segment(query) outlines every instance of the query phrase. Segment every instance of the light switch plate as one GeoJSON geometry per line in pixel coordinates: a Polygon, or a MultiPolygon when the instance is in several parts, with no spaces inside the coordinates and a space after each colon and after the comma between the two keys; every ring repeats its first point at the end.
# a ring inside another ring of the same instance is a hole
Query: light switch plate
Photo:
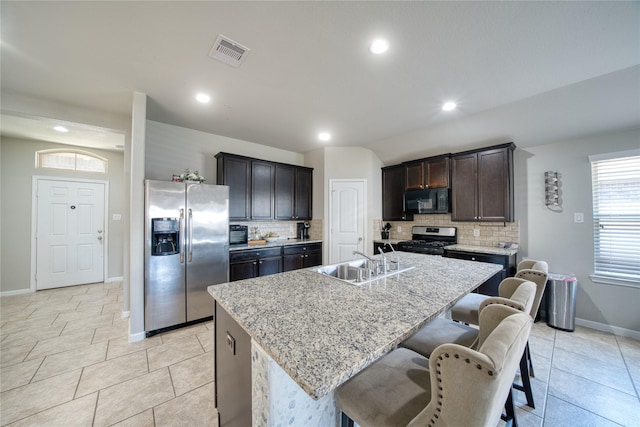
{"type": "Polygon", "coordinates": [[[114,221],[120,221],[121,219],[121,214],[113,214],[113,217],[112,217],[114,221]]]}
{"type": "Polygon", "coordinates": [[[577,223],[583,223],[584,221],[584,214],[580,212],[576,212],[575,214],[574,212],[574,222],[577,223]]]}
{"type": "Polygon", "coordinates": [[[402,227],[401,226],[397,226],[397,230],[399,233],[402,232],[402,227]]]}

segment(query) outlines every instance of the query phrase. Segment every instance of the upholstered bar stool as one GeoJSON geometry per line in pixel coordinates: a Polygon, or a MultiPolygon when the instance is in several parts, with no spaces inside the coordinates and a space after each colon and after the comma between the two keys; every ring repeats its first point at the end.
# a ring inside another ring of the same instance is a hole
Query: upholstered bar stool
{"type": "Polygon", "coordinates": [[[509,395],[519,359],[528,338],[532,322],[530,316],[524,313],[511,314],[505,317],[505,311],[510,308],[499,305],[490,305],[480,313],[480,327],[487,335],[482,334],[478,337],[479,345],[477,350],[455,344],[444,344],[433,350],[430,360],[406,348],[397,348],[355,376],[340,387],[336,393],[336,401],[342,413],[342,427],[352,426],[354,421],[363,427],[424,426],[495,426],[499,421],[504,403],[509,395]]]}
{"type": "MultiPolygon", "coordinates": [[[[478,338],[482,333],[478,328],[442,318],[438,318],[430,322],[401,344],[402,347],[408,348],[424,356],[429,358],[434,349],[445,343],[454,343],[476,349],[478,338]]],[[[481,303],[480,312],[492,304],[500,304],[510,308],[515,312],[529,313],[532,304],[536,294],[536,286],[533,282],[517,279],[522,281],[511,295],[511,299],[496,297],[487,298],[481,303]]],[[[528,375],[524,374],[522,378],[522,384],[513,384],[514,388],[524,392],[529,406],[534,407],[533,393],[528,375]]],[[[524,351],[520,361],[521,372],[527,372],[527,360],[524,351]]],[[[509,415],[509,402],[507,402],[507,415],[509,415]]]]}
{"type": "MultiPolygon", "coordinates": [[[[545,261],[527,260],[523,260],[518,265],[516,275],[512,280],[518,278],[531,281],[536,284],[536,290],[535,297],[531,306],[530,313],[531,317],[535,318],[546,286],[548,271],[548,265],[545,261]]],[[[478,324],[478,310],[481,302],[491,297],[482,294],[472,293],[465,296],[451,308],[451,318],[459,322],[476,325],[478,324]]],[[[523,384],[515,384],[514,386],[517,390],[524,391],[527,399],[527,405],[535,409],[535,405],[530,385],[529,376],[533,377],[535,376],[528,343],[527,343],[523,357],[520,370],[523,384]]],[[[509,286],[502,287],[502,281],[499,287],[499,295],[508,298],[508,294],[513,288],[509,286]]]]}

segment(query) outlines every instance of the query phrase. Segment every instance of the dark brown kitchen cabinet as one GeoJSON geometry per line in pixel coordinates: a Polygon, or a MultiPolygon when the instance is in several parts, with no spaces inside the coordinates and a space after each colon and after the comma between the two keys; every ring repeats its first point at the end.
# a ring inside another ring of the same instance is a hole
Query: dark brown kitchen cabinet
{"type": "Polygon", "coordinates": [[[285,245],[283,248],[283,271],[288,271],[322,265],[322,243],[311,243],[308,244],[285,245]]]}
{"type": "Polygon", "coordinates": [[[275,166],[273,163],[256,160],[251,160],[251,220],[268,220],[274,218],[275,184],[275,166]]]}
{"type": "Polygon", "coordinates": [[[449,164],[450,160],[448,155],[439,156],[406,163],[405,162],[406,175],[405,190],[417,190],[431,188],[441,188],[449,186],[449,179],[450,171],[449,164]]]}
{"type": "Polygon", "coordinates": [[[312,169],[308,168],[282,164],[275,164],[275,219],[282,220],[294,220],[311,219],[312,213],[312,169]]]}
{"type": "Polygon", "coordinates": [[[502,269],[492,277],[478,287],[475,291],[487,295],[494,296],[498,296],[498,286],[503,279],[513,276],[516,272],[516,255],[506,255],[490,254],[453,250],[447,250],[445,247],[445,257],[482,262],[497,264],[502,266],[502,269]]]}
{"type": "Polygon", "coordinates": [[[229,186],[229,220],[249,220],[251,217],[251,199],[250,201],[251,194],[250,190],[251,180],[251,159],[246,157],[229,155],[224,153],[220,153],[216,155],[217,163],[217,184],[229,186]]]}
{"type": "Polygon", "coordinates": [[[409,218],[405,213],[404,210],[405,171],[405,166],[402,164],[382,168],[382,219],[386,221],[413,220],[412,214],[409,218]]]}
{"type": "Polygon", "coordinates": [[[230,220],[234,221],[269,220],[310,220],[312,216],[312,177],[313,169],[304,167],[273,162],[226,153],[219,153],[215,156],[217,160],[217,184],[230,186],[229,203],[230,220]]]}
{"type": "Polygon", "coordinates": [[[452,219],[456,221],[493,221],[508,222],[513,221],[513,152],[516,146],[512,143],[456,154],[451,156],[452,219]]]}
{"type": "Polygon", "coordinates": [[[251,249],[244,250],[232,251],[229,254],[229,280],[233,281],[275,274],[282,272],[282,262],[281,247],[275,248],[251,249]]]}

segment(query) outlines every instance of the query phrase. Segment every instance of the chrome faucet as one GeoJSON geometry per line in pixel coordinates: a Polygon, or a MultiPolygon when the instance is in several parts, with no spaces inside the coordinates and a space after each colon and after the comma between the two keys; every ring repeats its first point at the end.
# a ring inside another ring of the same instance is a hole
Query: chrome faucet
{"type": "Polygon", "coordinates": [[[364,257],[364,258],[368,260],[367,265],[367,269],[369,272],[370,278],[372,274],[375,275],[379,274],[378,267],[378,260],[374,259],[363,253],[358,251],[353,251],[353,255],[360,255],[364,257]]]}
{"type": "Polygon", "coordinates": [[[395,260],[397,270],[400,270],[400,266],[399,257],[396,251],[391,243],[387,242],[385,244],[386,247],[388,245],[393,253],[394,253],[396,257],[396,262],[395,260]]]}
{"type": "Polygon", "coordinates": [[[381,260],[382,266],[382,272],[383,274],[387,274],[387,269],[388,267],[387,260],[383,247],[378,247],[378,250],[382,258],[381,260]]]}

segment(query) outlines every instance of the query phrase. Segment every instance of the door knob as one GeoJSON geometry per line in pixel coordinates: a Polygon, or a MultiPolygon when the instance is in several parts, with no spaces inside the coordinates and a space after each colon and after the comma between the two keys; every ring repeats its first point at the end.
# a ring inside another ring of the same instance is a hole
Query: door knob
{"type": "Polygon", "coordinates": [[[98,236],[97,238],[100,242],[102,240],[102,236],[98,236]]]}
{"type": "Polygon", "coordinates": [[[102,233],[102,230],[100,229],[96,231],[100,234],[102,233]]]}

